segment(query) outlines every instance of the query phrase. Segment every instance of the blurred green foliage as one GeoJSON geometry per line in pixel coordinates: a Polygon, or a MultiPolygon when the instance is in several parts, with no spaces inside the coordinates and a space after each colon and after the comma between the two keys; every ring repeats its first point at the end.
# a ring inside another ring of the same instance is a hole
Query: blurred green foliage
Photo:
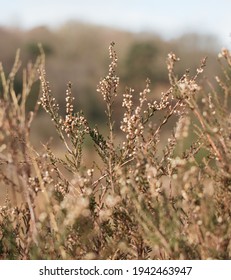
{"type": "Polygon", "coordinates": [[[155,82],[157,79],[154,64],[155,66],[155,61],[159,53],[157,46],[150,42],[135,42],[129,49],[127,57],[125,61],[125,70],[126,72],[125,76],[125,80],[129,83],[130,83],[136,79],[140,80],[144,80],[148,77],[155,82]]]}
{"type": "MultiPolygon", "coordinates": [[[[40,51],[37,43],[35,42],[29,42],[25,47],[26,50],[29,55],[34,59],[40,54],[40,51]]],[[[43,50],[46,56],[47,57],[53,54],[54,54],[54,50],[53,47],[46,43],[42,43],[43,50]]]]}

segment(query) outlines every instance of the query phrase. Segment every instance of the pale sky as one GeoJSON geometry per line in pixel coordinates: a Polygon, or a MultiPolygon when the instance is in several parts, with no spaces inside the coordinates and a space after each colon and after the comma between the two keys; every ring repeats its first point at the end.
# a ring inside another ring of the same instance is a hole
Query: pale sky
{"type": "Polygon", "coordinates": [[[183,0],[106,0],[35,0],[18,0],[12,1],[0,0],[1,13],[0,20],[0,26],[16,26],[28,29],[40,25],[47,25],[51,27],[59,26],[69,20],[75,20],[87,22],[95,24],[109,26],[136,32],[148,30],[156,32],[166,39],[173,38],[189,32],[196,32],[200,34],[209,34],[217,36],[224,47],[231,48],[231,0],[183,0]]]}

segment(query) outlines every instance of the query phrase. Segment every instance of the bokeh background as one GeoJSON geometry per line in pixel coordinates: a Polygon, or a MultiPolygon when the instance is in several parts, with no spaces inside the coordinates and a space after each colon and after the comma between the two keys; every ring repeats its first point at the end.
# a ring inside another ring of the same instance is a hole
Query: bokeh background
{"type": "MultiPolygon", "coordinates": [[[[103,130],[106,123],[102,98],[96,91],[96,87],[100,78],[106,74],[109,61],[108,56],[108,47],[111,41],[115,41],[117,53],[119,58],[118,71],[120,78],[120,100],[126,86],[133,87],[137,94],[144,88],[146,77],[150,78],[152,83],[151,87],[153,96],[157,99],[161,92],[169,87],[166,66],[166,55],[171,51],[175,52],[181,60],[177,67],[177,72],[180,77],[188,68],[193,73],[204,56],[208,56],[208,60],[205,75],[211,78],[218,74],[217,59],[217,54],[222,47],[230,48],[231,42],[230,34],[231,30],[230,20],[231,2],[226,0],[193,1],[171,0],[158,1],[154,0],[131,0],[125,1],[87,0],[83,1],[75,0],[58,1],[54,0],[43,0],[35,1],[27,0],[5,1],[1,0],[0,35],[0,59],[6,72],[9,73],[15,57],[16,49],[21,48],[22,69],[30,61],[34,61],[39,52],[37,44],[42,43],[46,56],[46,70],[53,94],[57,98],[64,113],[66,85],[70,80],[73,84],[76,110],[82,109],[92,125],[97,123],[103,130]]],[[[32,142],[38,146],[52,136],[54,145],[58,144],[58,140],[51,122],[46,114],[41,110],[33,125],[32,142]]],[[[19,94],[22,86],[21,74],[20,70],[16,78],[15,89],[19,94]]],[[[37,95],[36,91],[28,103],[28,110],[33,107],[37,95]]],[[[119,100],[118,108],[115,112],[115,118],[119,121],[120,117],[119,100]]]]}

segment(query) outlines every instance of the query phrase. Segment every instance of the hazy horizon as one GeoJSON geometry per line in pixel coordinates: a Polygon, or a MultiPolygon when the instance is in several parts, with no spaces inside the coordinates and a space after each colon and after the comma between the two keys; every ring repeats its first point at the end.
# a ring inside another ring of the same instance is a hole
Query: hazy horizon
{"type": "Polygon", "coordinates": [[[23,29],[29,29],[43,25],[53,28],[58,27],[68,21],[77,21],[92,24],[111,27],[122,30],[134,32],[152,32],[159,35],[165,39],[171,39],[176,38],[188,33],[196,33],[200,35],[208,35],[216,37],[220,43],[219,45],[229,48],[231,44],[229,21],[229,14],[231,10],[231,2],[224,0],[217,1],[213,0],[207,1],[202,1],[196,0],[192,2],[188,2],[180,0],[173,1],[167,0],[157,1],[145,0],[141,1],[135,0],[110,2],[105,0],[99,0],[97,3],[92,0],[85,0],[84,2],[77,0],[55,1],[53,0],[49,1],[42,0],[32,3],[28,0],[14,1],[14,3],[7,1],[2,4],[2,14],[0,20],[0,25],[7,27],[17,27],[23,29]]]}

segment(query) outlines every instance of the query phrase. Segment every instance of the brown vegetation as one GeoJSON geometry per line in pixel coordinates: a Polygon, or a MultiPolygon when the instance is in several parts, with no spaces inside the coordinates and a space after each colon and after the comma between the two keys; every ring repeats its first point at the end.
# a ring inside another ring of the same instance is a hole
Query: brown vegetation
{"type": "Polygon", "coordinates": [[[187,71],[179,78],[175,73],[175,64],[179,61],[175,54],[169,53],[167,60],[167,66],[170,85],[157,100],[153,94],[149,79],[144,88],[137,96],[134,89],[127,87],[119,99],[119,85],[120,81],[117,71],[118,58],[112,42],[109,48],[110,62],[108,72],[98,83],[97,92],[101,97],[105,108],[107,123],[103,131],[91,123],[82,112],[75,109],[71,82],[67,86],[63,114],[57,98],[53,94],[44,68],[45,58],[42,48],[36,62],[27,66],[23,73],[21,94],[16,94],[14,85],[20,63],[18,53],[11,73],[7,77],[1,67],[0,132],[0,172],[1,188],[5,190],[5,200],[0,209],[0,259],[209,259],[231,259],[231,246],[230,207],[231,199],[230,108],[230,77],[231,57],[228,50],[222,50],[219,60],[223,68],[224,78],[216,78],[220,87],[216,90],[210,85],[209,91],[200,80],[206,64],[205,58],[194,73],[187,71]],[[44,144],[43,151],[39,151],[31,145],[30,132],[31,126],[39,110],[39,104],[47,112],[51,119],[65,151],[65,157],[59,157],[49,141],[44,144]],[[93,144],[98,159],[90,165],[85,163],[84,156],[87,151],[89,141],[93,144]],[[27,110],[28,102],[37,89],[38,69],[41,88],[38,102],[34,103],[33,109],[27,110]],[[121,121],[114,117],[115,104],[124,109],[121,121]],[[167,134],[164,128],[170,122],[172,130],[167,134]]]}

